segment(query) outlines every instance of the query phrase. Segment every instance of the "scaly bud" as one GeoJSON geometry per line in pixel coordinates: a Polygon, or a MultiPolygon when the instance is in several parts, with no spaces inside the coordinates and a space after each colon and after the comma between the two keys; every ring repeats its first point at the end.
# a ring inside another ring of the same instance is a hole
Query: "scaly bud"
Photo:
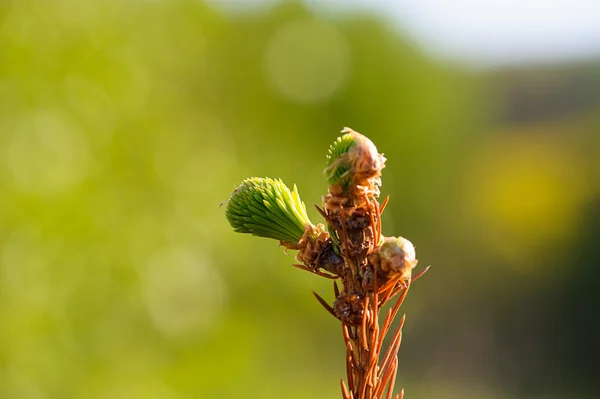
{"type": "Polygon", "coordinates": [[[381,172],[385,165],[385,159],[382,154],[379,154],[373,142],[363,135],[345,127],[342,131],[343,135],[337,138],[330,147],[326,162],[326,167],[324,173],[328,176],[329,186],[328,193],[323,199],[323,204],[326,211],[335,214],[340,212],[341,207],[350,208],[371,207],[370,202],[379,196],[379,187],[381,183],[381,172]]]}
{"type": "Polygon", "coordinates": [[[345,192],[352,185],[366,185],[370,183],[378,185],[381,184],[379,180],[371,182],[367,180],[374,178],[379,178],[381,175],[381,171],[385,165],[385,159],[383,155],[379,154],[376,147],[370,139],[363,135],[349,128],[345,128],[341,132],[346,133],[336,139],[336,141],[331,145],[327,156],[325,173],[328,178],[329,184],[334,185],[340,185],[345,192]]]}
{"type": "Polygon", "coordinates": [[[386,237],[381,245],[375,249],[374,253],[370,255],[369,262],[374,266],[376,270],[380,270],[386,275],[392,278],[397,277],[404,279],[410,278],[412,270],[418,263],[414,246],[410,241],[402,237],[386,237]]]}

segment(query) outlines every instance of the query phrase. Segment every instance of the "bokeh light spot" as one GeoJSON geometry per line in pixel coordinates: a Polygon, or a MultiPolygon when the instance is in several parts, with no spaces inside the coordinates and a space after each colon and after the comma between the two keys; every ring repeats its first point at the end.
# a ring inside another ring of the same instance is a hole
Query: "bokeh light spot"
{"type": "Polygon", "coordinates": [[[78,130],[77,126],[63,114],[54,111],[44,110],[25,117],[23,123],[16,128],[13,136],[6,148],[7,165],[17,188],[25,192],[39,194],[50,194],[67,190],[84,180],[88,173],[90,158],[87,140],[78,130]]]}
{"type": "Polygon", "coordinates": [[[10,393],[12,398],[41,399],[47,398],[47,396],[42,393],[40,389],[32,379],[24,374],[16,367],[9,367],[3,379],[1,380],[3,384],[3,391],[10,393]]]}
{"type": "Polygon", "coordinates": [[[103,87],[94,81],[78,75],[70,75],[66,78],[65,85],[69,103],[75,114],[85,121],[87,127],[92,128],[100,134],[93,135],[93,144],[102,148],[109,144],[113,139],[117,116],[117,111],[113,100],[103,87]]]}
{"type": "Polygon", "coordinates": [[[0,248],[0,287],[3,298],[20,307],[21,311],[27,308],[46,310],[51,303],[56,293],[51,280],[47,278],[50,274],[46,266],[57,258],[59,253],[59,247],[51,243],[43,241],[43,237],[40,231],[34,228],[23,227],[14,231],[6,240],[0,248]]]}
{"type": "Polygon", "coordinates": [[[224,307],[226,298],[224,282],[212,267],[207,257],[196,250],[174,247],[156,253],[150,257],[142,274],[146,303],[151,316],[158,329],[166,334],[178,336],[198,332],[207,327],[224,307]]]}
{"type": "Polygon", "coordinates": [[[325,101],[341,88],[349,72],[350,60],[349,47],[344,37],[333,27],[322,22],[306,20],[296,20],[283,25],[274,33],[267,46],[265,56],[267,76],[280,95],[292,101],[300,103],[311,103],[325,101]]]}

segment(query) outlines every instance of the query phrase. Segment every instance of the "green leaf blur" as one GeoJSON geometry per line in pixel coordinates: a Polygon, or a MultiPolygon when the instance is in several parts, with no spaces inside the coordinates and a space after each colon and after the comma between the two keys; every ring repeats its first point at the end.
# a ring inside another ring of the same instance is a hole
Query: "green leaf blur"
{"type": "Polygon", "coordinates": [[[0,3],[0,398],[172,399],[193,398],[336,398],[344,371],[344,350],[339,324],[313,300],[311,289],[331,300],[331,284],[289,266],[294,261],[272,240],[252,239],[233,232],[219,205],[246,176],[276,176],[298,185],[313,223],[321,221],[311,204],[319,204],[327,189],[324,156],[344,125],[366,134],[387,157],[381,196],[392,196],[384,215],[384,235],[405,236],[415,244],[422,266],[433,264],[424,285],[416,284],[407,303],[406,343],[401,348],[397,388],[406,387],[406,398],[599,398],[596,371],[600,327],[595,308],[599,283],[600,197],[600,82],[597,62],[558,66],[543,65],[509,71],[477,71],[435,60],[388,20],[362,12],[316,13],[295,2],[285,2],[245,13],[230,13],[199,0],[150,1],[13,0],[0,3]]]}

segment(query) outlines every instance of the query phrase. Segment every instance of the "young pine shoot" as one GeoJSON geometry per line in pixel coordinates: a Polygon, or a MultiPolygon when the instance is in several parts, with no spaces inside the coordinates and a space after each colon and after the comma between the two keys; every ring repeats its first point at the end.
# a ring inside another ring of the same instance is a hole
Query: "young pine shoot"
{"type": "MultiPolygon", "coordinates": [[[[397,328],[391,328],[412,283],[427,271],[428,267],[413,275],[413,270],[418,263],[414,247],[410,241],[401,237],[382,237],[381,216],[388,202],[388,197],[382,203],[378,202],[381,173],[386,161],[371,140],[349,128],[345,128],[330,147],[325,170],[329,185],[321,207],[315,205],[325,223],[315,225],[309,220],[296,186],[291,190],[280,179],[260,178],[255,177],[246,179],[235,189],[228,199],[225,214],[234,231],[277,240],[288,249],[298,251],[295,266],[333,281],[334,300],[331,304],[314,292],[316,299],[331,315],[340,321],[346,352],[346,381],[341,380],[342,398],[347,399],[391,399],[394,391],[398,362],[397,354],[400,346],[405,316],[402,316],[397,328]],[[380,311],[387,302],[396,301],[381,319],[380,311]],[[391,334],[390,344],[384,347],[384,339],[391,334]]],[[[404,394],[402,389],[393,399],[402,399],[404,394]]]]}

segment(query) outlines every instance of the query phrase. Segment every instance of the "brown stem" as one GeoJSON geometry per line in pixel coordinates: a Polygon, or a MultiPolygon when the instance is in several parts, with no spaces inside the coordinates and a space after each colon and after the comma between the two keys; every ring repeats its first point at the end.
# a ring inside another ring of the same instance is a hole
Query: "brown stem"
{"type": "MultiPolygon", "coordinates": [[[[334,280],[334,292],[335,300],[332,306],[327,305],[321,297],[316,297],[325,308],[341,321],[346,353],[346,372],[347,384],[340,382],[343,399],[389,399],[393,398],[398,364],[397,354],[400,346],[405,317],[403,316],[394,332],[389,346],[383,347],[384,339],[392,327],[395,318],[408,293],[410,284],[426,272],[427,268],[410,278],[410,273],[416,262],[414,251],[409,263],[388,253],[385,244],[379,246],[382,236],[381,216],[388,203],[388,196],[381,205],[377,202],[382,169],[385,165],[385,159],[368,139],[346,127],[343,132],[352,135],[353,146],[330,163],[326,172],[329,178],[335,175],[336,168],[343,167],[347,168],[336,183],[331,184],[321,207],[315,206],[328,225],[326,231],[331,232],[332,249],[344,262],[338,267],[319,267],[341,278],[341,287],[334,280]],[[380,326],[379,313],[382,307],[396,296],[398,297],[380,326]],[[389,267],[393,258],[396,265],[410,265],[406,273],[400,273],[400,266],[389,267]]],[[[318,265],[314,262],[308,265],[313,273],[318,265]]],[[[401,399],[404,391],[395,396],[401,399]]]]}

